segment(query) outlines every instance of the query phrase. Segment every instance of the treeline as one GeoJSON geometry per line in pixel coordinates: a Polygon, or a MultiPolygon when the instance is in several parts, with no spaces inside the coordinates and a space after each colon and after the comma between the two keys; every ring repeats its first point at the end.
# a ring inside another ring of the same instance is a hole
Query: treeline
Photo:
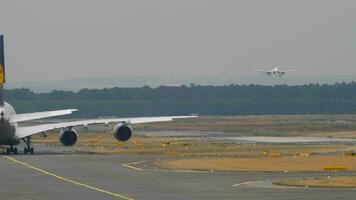
{"type": "Polygon", "coordinates": [[[81,110],[72,117],[122,116],[142,116],[165,115],[178,115],[194,113],[198,112],[203,115],[255,115],[278,114],[356,114],[356,82],[351,83],[339,83],[332,85],[324,85],[314,84],[298,86],[288,86],[284,85],[272,86],[250,85],[206,86],[198,86],[194,85],[175,87],[163,86],[156,88],[145,87],[135,88],[88,89],[84,89],[78,92],[64,91],[54,91],[50,93],[34,93],[28,89],[21,89],[5,90],[5,99],[14,106],[19,113],[46,110],[70,108],[77,108],[81,110]]]}

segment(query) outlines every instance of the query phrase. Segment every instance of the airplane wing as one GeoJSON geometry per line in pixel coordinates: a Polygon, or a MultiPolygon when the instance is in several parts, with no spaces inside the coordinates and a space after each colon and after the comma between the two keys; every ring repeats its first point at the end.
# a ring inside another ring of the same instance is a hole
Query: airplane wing
{"type": "Polygon", "coordinates": [[[78,110],[76,109],[68,109],[64,110],[60,110],[50,111],[38,112],[32,113],[18,114],[11,116],[10,121],[11,122],[13,123],[18,122],[27,121],[37,119],[52,117],[57,116],[72,114],[72,112],[74,112],[78,110]]]}
{"type": "Polygon", "coordinates": [[[18,127],[16,131],[16,135],[21,139],[35,134],[51,130],[69,127],[80,126],[86,126],[94,124],[103,124],[107,125],[111,123],[134,124],[147,123],[158,122],[173,121],[171,120],[176,119],[193,118],[198,116],[192,115],[190,116],[174,116],[152,117],[147,117],[129,118],[125,118],[103,119],[99,119],[87,120],[77,121],[58,123],[49,124],[37,125],[25,127],[18,127]]]}
{"type": "Polygon", "coordinates": [[[254,71],[259,72],[268,73],[272,73],[272,71],[270,70],[264,70],[258,69],[254,69],[254,71]]]}
{"type": "Polygon", "coordinates": [[[295,72],[297,70],[292,69],[291,70],[287,70],[279,71],[280,73],[284,73],[295,72]]]}

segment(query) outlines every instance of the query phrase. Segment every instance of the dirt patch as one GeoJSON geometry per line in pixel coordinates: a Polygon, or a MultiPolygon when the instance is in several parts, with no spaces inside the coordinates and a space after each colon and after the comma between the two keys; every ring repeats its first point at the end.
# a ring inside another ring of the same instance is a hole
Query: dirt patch
{"type": "Polygon", "coordinates": [[[221,171],[243,171],[266,172],[316,172],[323,171],[325,166],[346,166],[348,171],[356,171],[356,158],[354,157],[321,156],[319,157],[292,157],[270,158],[232,158],[210,159],[187,159],[167,161],[163,161],[155,163],[158,167],[169,169],[188,170],[221,171]]]}
{"type": "Polygon", "coordinates": [[[305,187],[350,187],[355,188],[356,186],[356,177],[336,177],[334,178],[319,178],[299,179],[283,180],[275,182],[274,183],[278,185],[290,186],[305,187]]]}

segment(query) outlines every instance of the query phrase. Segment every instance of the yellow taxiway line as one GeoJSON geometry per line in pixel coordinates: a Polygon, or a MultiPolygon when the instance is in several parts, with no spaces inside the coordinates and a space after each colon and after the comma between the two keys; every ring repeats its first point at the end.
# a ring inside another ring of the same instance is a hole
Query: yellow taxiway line
{"type": "Polygon", "coordinates": [[[51,176],[62,181],[66,182],[79,186],[96,191],[97,192],[103,193],[117,198],[128,200],[134,200],[134,199],[115,193],[102,189],[91,186],[74,180],[60,176],[42,169],[38,168],[24,162],[19,161],[11,157],[7,156],[3,156],[3,157],[16,163],[27,167],[31,169],[42,173],[46,175],[51,176]]]}

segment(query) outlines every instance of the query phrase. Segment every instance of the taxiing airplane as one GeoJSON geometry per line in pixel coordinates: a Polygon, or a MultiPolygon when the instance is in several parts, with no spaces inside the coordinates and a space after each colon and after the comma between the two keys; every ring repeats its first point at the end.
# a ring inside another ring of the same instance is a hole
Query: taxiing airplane
{"type": "Polygon", "coordinates": [[[291,72],[295,72],[297,70],[291,69],[293,70],[281,70],[277,67],[274,67],[270,70],[265,70],[255,69],[255,71],[264,73],[265,74],[271,77],[272,75],[276,75],[281,77],[282,76],[286,74],[287,73],[291,72]]]}
{"type": "Polygon", "coordinates": [[[47,131],[57,129],[61,129],[59,133],[59,141],[65,146],[72,146],[77,142],[78,134],[74,127],[79,126],[87,126],[93,124],[103,124],[108,125],[113,123],[117,123],[113,130],[113,134],[116,139],[120,141],[126,141],[130,139],[133,134],[133,129],[129,126],[133,124],[170,121],[174,119],[189,118],[196,117],[198,116],[173,116],[151,117],[127,118],[99,119],[76,121],[28,126],[19,127],[17,122],[22,122],[32,120],[70,114],[78,110],[74,109],[70,109],[50,111],[30,113],[20,114],[16,114],[15,109],[8,103],[4,101],[4,95],[3,86],[5,82],[5,70],[4,47],[4,36],[0,33],[0,145],[10,146],[2,153],[11,154],[9,153],[17,154],[18,150],[14,146],[19,145],[22,140],[27,145],[24,149],[25,154],[29,153],[34,154],[34,149],[31,144],[31,136],[40,133],[44,133],[47,131]]]}

